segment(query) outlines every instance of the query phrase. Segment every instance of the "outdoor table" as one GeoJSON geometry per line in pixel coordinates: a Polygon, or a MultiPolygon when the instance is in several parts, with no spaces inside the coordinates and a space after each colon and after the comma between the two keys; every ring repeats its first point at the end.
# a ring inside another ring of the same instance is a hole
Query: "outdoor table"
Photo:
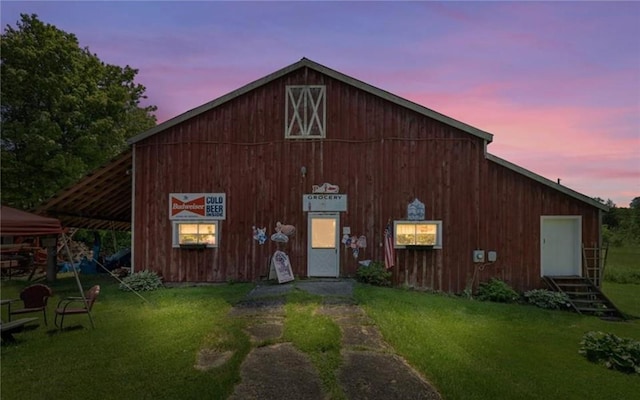
{"type": "Polygon", "coordinates": [[[0,302],[0,306],[7,305],[8,313],[8,321],[11,321],[11,304],[18,299],[1,299],[0,302]]]}

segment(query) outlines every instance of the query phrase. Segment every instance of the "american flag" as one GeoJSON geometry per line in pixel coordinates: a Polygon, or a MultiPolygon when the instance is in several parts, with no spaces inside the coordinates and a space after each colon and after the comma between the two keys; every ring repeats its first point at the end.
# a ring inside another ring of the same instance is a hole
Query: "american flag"
{"type": "Polygon", "coordinates": [[[394,260],[395,260],[393,241],[393,234],[391,224],[391,222],[389,221],[384,231],[384,245],[385,261],[385,265],[386,269],[392,268],[395,264],[394,260]]]}

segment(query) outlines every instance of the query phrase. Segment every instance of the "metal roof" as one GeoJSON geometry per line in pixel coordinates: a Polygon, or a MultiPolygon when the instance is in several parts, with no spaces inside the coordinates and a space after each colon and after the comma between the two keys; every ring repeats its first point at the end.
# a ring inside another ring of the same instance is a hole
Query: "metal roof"
{"type": "Polygon", "coordinates": [[[492,142],[493,135],[422,106],[334,70],[317,63],[306,58],[302,58],[301,60],[242,87],[225,95],[173,118],[129,139],[128,144],[136,143],[200,114],[219,106],[235,98],[266,84],[298,69],[305,67],[315,70],[330,77],[401,106],[410,109],[433,119],[457,128],[472,135],[479,137],[489,142],[492,142]]]}
{"type": "Polygon", "coordinates": [[[569,188],[539,175],[526,169],[501,158],[491,154],[487,153],[486,158],[491,161],[504,167],[527,177],[565,194],[589,204],[604,211],[608,211],[610,208],[594,199],[584,195],[569,188]]]}
{"type": "MultiPolygon", "coordinates": [[[[132,185],[130,172],[132,167],[132,152],[130,148],[109,163],[87,175],[74,185],[63,190],[36,209],[35,212],[48,215],[60,219],[64,227],[96,229],[130,230],[132,210],[132,185]]],[[[160,132],[216,107],[300,68],[307,67],[372,94],[483,139],[492,142],[493,135],[419,105],[331,69],[305,58],[299,61],[242,87],[225,95],[173,118],[129,139],[128,143],[132,145],[160,132]]],[[[609,209],[599,202],[500,158],[487,153],[487,159],[508,168],[577,199],[604,210],[609,209]]]]}

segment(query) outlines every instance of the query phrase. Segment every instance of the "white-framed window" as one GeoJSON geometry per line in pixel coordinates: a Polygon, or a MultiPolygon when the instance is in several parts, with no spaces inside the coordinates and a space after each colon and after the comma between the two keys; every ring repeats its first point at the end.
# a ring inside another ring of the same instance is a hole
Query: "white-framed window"
{"type": "Polygon", "coordinates": [[[405,248],[413,246],[431,247],[435,249],[442,249],[442,221],[403,221],[394,221],[394,248],[405,248]]]}
{"type": "Polygon", "coordinates": [[[192,246],[213,247],[218,247],[219,239],[219,220],[180,220],[173,222],[173,247],[175,248],[183,246],[186,247],[192,246]]]}
{"type": "Polygon", "coordinates": [[[322,85],[288,85],[286,88],[285,138],[294,139],[303,139],[326,138],[326,86],[322,85]]]}

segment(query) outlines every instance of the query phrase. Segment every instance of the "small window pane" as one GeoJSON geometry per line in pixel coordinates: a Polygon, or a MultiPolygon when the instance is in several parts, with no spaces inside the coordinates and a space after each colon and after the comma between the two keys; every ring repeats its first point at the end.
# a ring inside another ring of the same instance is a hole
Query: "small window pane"
{"type": "Polygon", "coordinates": [[[312,228],[312,248],[336,248],[336,219],[317,218],[313,218],[311,222],[312,228]]]}
{"type": "Polygon", "coordinates": [[[181,235],[184,234],[197,234],[198,232],[198,224],[180,224],[180,226],[179,230],[181,235]]]}
{"type": "Polygon", "coordinates": [[[414,223],[398,223],[396,226],[396,245],[403,245],[401,246],[411,245],[415,244],[415,240],[416,228],[414,223]]]}
{"type": "Polygon", "coordinates": [[[217,241],[216,238],[216,224],[204,223],[178,223],[178,244],[182,245],[187,244],[205,244],[215,246],[217,241]]]}
{"type": "Polygon", "coordinates": [[[416,227],[417,234],[416,235],[416,243],[414,244],[421,245],[435,245],[437,236],[437,225],[433,224],[417,224],[416,227]]]}

